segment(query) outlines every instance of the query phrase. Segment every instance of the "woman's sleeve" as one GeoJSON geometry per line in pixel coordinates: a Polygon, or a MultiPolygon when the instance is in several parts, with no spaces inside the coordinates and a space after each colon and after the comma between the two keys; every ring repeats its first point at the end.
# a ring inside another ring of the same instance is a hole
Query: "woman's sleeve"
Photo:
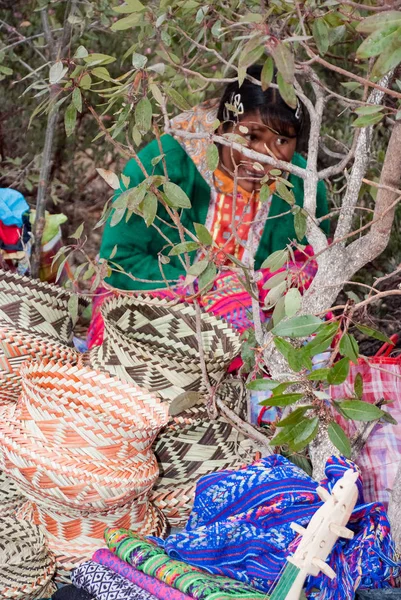
{"type": "MultiPolygon", "coordinates": [[[[318,219],[328,214],[329,211],[328,206],[326,185],[325,185],[324,181],[319,181],[317,188],[317,195],[316,216],[318,219]]],[[[326,219],[321,223],[321,227],[326,234],[329,235],[330,229],[330,219],[326,219]]]]}
{"type": "MultiPolygon", "coordinates": [[[[120,270],[114,270],[106,280],[109,285],[123,290],[145,290],[165,287],[159,265],[156,240],[160,236],[152,226],[148,227],[140,216],[133,214],[126,223],[125,216],[113,227],[111,221],[114,211],[113,209],[104,229],[100,252],[100,257],[107,260],[111,268],[115,269],[117,264],[120,270]],[[126,273],[134,275],[139,280],[129,277],[126,273]],[[139,281],[140,279],[150,280],[150,282],[139,281]]],[[[130,178],[129,188],[134,187],[144,181],[144,175],[133,158],[127,164],[123,173],[130,178]]],[[[177,265],[169,264],[163,266],[163,272],[166,280],[176,280],[184,272],[177,265]]],[[[149,174],[163,174],[158,164],[152,168],[151,161],[145,152],[143,163],[149,174]]],[[[119,194],[115,194],[115,201],[119,194]]]]}

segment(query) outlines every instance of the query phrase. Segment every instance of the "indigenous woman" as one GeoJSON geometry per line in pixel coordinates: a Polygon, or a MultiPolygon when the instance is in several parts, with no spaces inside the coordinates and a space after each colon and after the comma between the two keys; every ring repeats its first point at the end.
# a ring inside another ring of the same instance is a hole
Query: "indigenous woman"
{"type": "MultiPolygon", "coordinates": [[[[217,247],[222,249],[217,258],[220,264],[225,261],[230,265],[229,253],[247,264],[253,258],[255,269],[259,269],[266,258],[273,252],[284,248],[297,238],[294,227],[294,218],[289,205],[274,192],[274,180],[266,176],[274,168],[270,165],[255,165],[254,161],[228,146],[219,146],[219,167],[212,173],[207,166],[206,155],[210,134],[215,133],[216,119],[220,122],[218,134],[233,133],[246,138],[249,149],[304,168],[307,162],[296,150],[303,136],[305,125],[304,110],[300,102],[295,110],[284,102],[276,88],[264,90],[246,78],[240,87],[236,81],[227,86],[220,101],[208,101],[172,119],[173,135],[164,134],[158,143],[156,139],[139,152],[139,158],[148,175],[165,175],[165,166],[170,181],[179,186],[191,200],[191,208],[181,210],[181,222],[186,229],[195,234],[194,223],[204,224],[210,232],[217,247]],[[270,190],[266,197],[260,198],[262,180],[268,182],[270,190]],[[205,133],[204,139],[191,139],[190,133],[205,133]]],[[[147,227],[143,218],[135,213],[127,220],[123,217],[116,225],[112,226],[113,210],[104,231],[100,254],[101,258],[108,260],[113,270],[105,282],[112,287],[122,290],[157,290],[166,287],[166,281],[177,282],[186,273],[178,256],[170,256],[167,264],[160,265],[160,255],[168,253],[172,246],[167,246],[166,237],[174,246],[181,241],[179,233],[163,206],[159,202],[155,227],[147,227]]],[[[126,165],[124,175],[129,178],[129,187],[138,186],[146,177],[133,158],[126,165]]],[[[287,177],[297,205],[303,206],[303,180],[291,174],[287,177]]],[[[316,217],[322,217],[327,213],[325,185],[321,181],[318,186],[316,217]]],[[[260,81],[261,66],[252,66],[247,73],[260,81]]],[[[239,293],[237,280],[231,282],[233,294],[239,293]]],[[[229,283],[226,278],[224,288],[229,290],[229,283]]],[[[220,287],[216,281],[215,291],[220,287]]],[[[242,322],[238,328],[245,329],[242,322]]],[[[321,227],[326,228],[326,219],[321,227]]]]}

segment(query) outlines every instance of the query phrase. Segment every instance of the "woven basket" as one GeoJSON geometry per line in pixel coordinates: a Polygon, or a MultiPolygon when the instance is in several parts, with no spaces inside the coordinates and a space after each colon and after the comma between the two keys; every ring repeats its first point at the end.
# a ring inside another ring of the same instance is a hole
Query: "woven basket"
{"type": "MultiPolygon", "coordinates": [[[[102,369],[118,377],[159,393],[164,399],[171,401],[185,391],[204,391],[196,334],[195,310],[193,306],[184,304],[172,304],[156,298],[134,297],[109,298],[102,307],[106,335],[102,346],[93,348],[86,359],[92,368],[102,369]]],[[[232,358],[239,352],[240,342],[237,333],[226,323],[207,313],[201,313],[202,336],[208,373],[212,383],[218,382],[232,358]]]]}
{"type": "MultiPolygon", "coordinates": [[[[183,527],[186,523],[192,508],[197,480],[202,476],[217,470],[241,468],[254,454],[253,448],[247,448],[248,441],[221,417],[211,422],[208,416],[205,401],[198,403],[174,417],[173,422],[160,433],[154,444],[154,450],[159,464],[160,476],[152,492],[151,499],[165,515],[170,526],[183,527]]],[[[245,411],[245,402],[241,394],[241,385],[228,381],[219,388],[218,394],[225,404],[237,414],[243,416],[245,411]]]]}
{"type": "MultiPolygon", "coordinates": [[[[181,303],[175,304],[165,300],[138,295],[137,297],[111,297],[104,302],[101,311],[105,324],[114,327],[118,333],[124,334],[133,341],[142,343],[151,348],[159,355],[179,356],[189,359],[199,360],[199,355],[196,331],[196,311],[193,305],[181,303]]],[[[220,361],[224,366],[240,351],[239,335],[226,322],[208,313],[201,312],[202,343],[204,350],[206,365],[220,361]]]]}
{"type": "Polygon", "coordinates": [[[23,332],[11,326],[6,322],[0,319],[0,404],[12,402],[17,402],[21,389],[21,382],[20,367],[26,360],[37,359],[56,359],[62,362],[67,362],[73,364],[78,360],[78,354],[71,348],[54,340],[48,339],[36,334],[23,332]]]}
{"type": "Polygon", "coordinates": [[[26,499],[21,493],[14,481],[8,477],[5,473],[0,471],[0,518],[9,517],[15,517],[17,512],[23,505],[26,501],[26,499]]]}
{"type": "MultiPolygon", "coordinates": [[[[44,336],[48,339],[56,340],[71,345],[73,334],[73,322],[68,307],[68,303],[71,297],[70,293],[59,287],[13,273],[0,270],[0,318],[20,330],[44,336]]],[[[80,297],[78,301],[78,312],[88,305],[88,301],[80,297]]]]}
{"type": "Polygon", "coordinates": [[[26,521],[20,521],[10,518],[1,518],[0,523],[0,597],[24,600],[31,600],[49,596],[55,591],[51,581],[55,571],[55,558],[53,554],[49,553],[44,535],[38,527],[26,521]]]}
{"type": "Polygon", "coordinates": [[[158,431],[167,421],[167,406],[153,395],[103,374],[80,368],[52,362],[26,365],[22,370],[24,391],[18,404],[0,423],[0,442],[2,467],[30,499],[55,507],[62,507],[67,512],[76,510],[94,512],[125,504],[148,491],[157,479],[158,469],[151,445],[158,431]],[[62,392],[62,396],[52,395],[52,389],[62,392]],[[60,414],[59,406],[65,410],[60,414]],[[57,433],[59,427],[61,438],[57,433]]]}

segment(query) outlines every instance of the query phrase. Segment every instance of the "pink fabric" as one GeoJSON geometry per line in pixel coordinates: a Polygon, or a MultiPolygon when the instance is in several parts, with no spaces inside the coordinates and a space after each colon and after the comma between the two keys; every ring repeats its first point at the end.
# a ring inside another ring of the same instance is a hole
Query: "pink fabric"
{"type": "MultiPolygon", "coordinates": [[[[364,494],[367,502],[379,501],[387,506],[397,469],[401,459],[401,358],[373,357],[368,363],[360,361],[358,365],[351,365],[349,376],[343,384],[331,387],[330,394],[333,399],[351,398],[353,394],[353,387],[356,376],[359,372],[363,379],[363,393],[362,400],[373,403],[382,399],[392,401],[388,406],[383,407],[399,422],[396,426],[389,423],[377,424],[356,462],[361,469],[364,483],[364,494]]],[[[353,421],[348,421],[338,416],[337,420],[350,437],[355,433],[357,426],[353,421]]]]}

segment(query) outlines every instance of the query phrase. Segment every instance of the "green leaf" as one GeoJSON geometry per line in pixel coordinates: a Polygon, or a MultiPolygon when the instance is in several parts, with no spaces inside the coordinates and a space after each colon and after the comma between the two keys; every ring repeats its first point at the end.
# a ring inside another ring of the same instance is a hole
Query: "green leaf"
{"type": "Polygon", "coordinates": [[[79,87],[85,90],[89,90],[91,86],[92,82],[92,80],[89,74],[85,74],[80,80],[79,83],[79,87]]]}
{"type": "Polygon", "coordinates": [[[129,28],[138,26],[143,19],[142,14],[134,13],[115,22],[111,26],[111,31],[121,31],[129,29],[129,28]]]}
{"type": "Polygon", "coordinates": [[[126,3],[121,6],[114,7],[113,10],[116,12],[128,13],[139,12],[143,10],[144,10],[145,6],[139,1],[141,0],[126,0],[126,3]]]}
{"type": "Polygon", "coordinates": [[[290,394],[285,394],[274,396],[260,402],[259,404],[263,406],[288,406],[295,403],[303,398],[304,394],[300,393],[288,393],[290,394]]]}
{"type": "Polygon", "coordinates": [[[307,215],[305,211],[301,209],[294,214],[294,227],[298,240],[301,241],[303,240],[306,234],[307,226],[307,215]]]}
{"type": "Polygon", "coordinates": [[[366,106],[362,106],[355,109],[354,112],[359,115],[366,115],[375,114],[382,111],[384,107],[383,106],[375,105],[368,105],[366,106]]]}
{"type": "Polygon", "coordinates": [[[277,434],[275,436],[269,443],[271,445],[276,446],[280,446],[284,444],[288,444],[289,442],[293,440],[293,435],[294,427],[292,426],[289,426],[282,428],[280,432],[277,434]]]}
{"type": "Polygon", "coordinates": [[[191,208],[191,204],[190,200],[182,188],[172,182],[168,182],[163,185],[163,190],[168,200],[170,205],[175,208],[191,208]]]}
{"type": "Polygon", "coordinates": [[[330,440],[333,444],[345,457],[350,458],[351,456],[351,445],[349,440],[347,436],[341,426],[334,422],[330,422],[328,426],[328,435],[330,440]]]}
{"type": "Polygon", "coordinates": [[[284,183],[279,181],[276,185],[276,193],[286,202],[292,207],[295,203],[295,198],[293,192],[290,190],[288,188],[284,183]]]}
{"type": "Polygon", "coordinates": [[[105,169],[99,168],[95,168],[98,173],[104,180],[107,184],[115,190],[116,190],[120,188],[120,182],[118,177],[113,171],[105,169]]]}
{"type": "MultiPolygon", "coordinates": [[[[395,38],[394,43],[391,45],[380,55],[375,63],[371,72],[371,79],[376,80],[397,66],[401,61],[401,48],[398,41],[399,39],[395,38]]],[[[401,35],[401,28],[397,30],[398,36],[401,35]]]]}
{"type": "Polygon", "coordinates": [[[118,245],[116,243],[113,248],[111,254],[110,252],[109,260],[111,260],[116,254],[118,249],[118,245]]]}
{"type": "MultiPolygon", "coordinates": [[[[274,46],[270,48],[272,55],[281,79],[285,83],[292,85],[294,78],[295,67],[293,54],[289,48],[283,43],[278,40],[274,46]]],[[[280,88],[279,78],[277,76],[277,82],[280,88]]],[[[280,93],[285,101],[286,101],[283,96],[280,90],[280,93]]],[[[296,106],[296,101],[293,107],[294,109],[296,106]]],[[[291,106],[289,102],[287,103],[291,106]]]]}
{"type": "Polygon", "coordinates": [[[264,47],[261,36],[257,36],[250,39],[245,45],[240,55],[239,60],[239,68],[246,70],[249,66],[253,64],[258,62],[261,57],[264,53],[264,47]]]}
{"type": "Polygon", "coordinates": [[[73,134],[75,129],[77,117],[77,111],[73,103],[71,102],[67,108],[64,117],[65,129],[67,137],[68,137],[73,134]]]}
{"type": "Polygon", "coordinates": [[[174,256],[187,252],[191,252],[198,249],[200,245],[196,242],[183,242],[178,244],[171,249],[169,253],[169,256],[174,256]]]}
{"type": "Polygon", "coordinates": [[[135,123],[140,133],[143,134],[147,133],[151,127],[152,121],[152,107],[151,103],[147,97],[143,97],[138,103],[135,108],[135,123]]]}
{"type": "MultiPolygon", "coordinates": [[[[3,65],[0,65],[0,73],[1,73],[5,75],[12,75],[13,73],[13,69],[10,68],[3,65]]],[[[37,95],[39,95],[38,93],[37,95]]]]}
{"type": "Polygon", "coordinates": [[[67,237],[78,240],[81,236],[83,232],[84,228],[84,223],[81,223],[75,231],[75,232],[67,237]]]}
{"type": "Polygon", "coordinates": [[[391,424],[396,425],[398,424],[398,421],[389,413],[385,411],[383,411],[384,413],[382,417],[382,420],[391,424]]]}
{"type": "Polygon", "coordinates": [[[319,369],[313,370],[312,372],[308,374],[307,379],[311,381],[326,381],[330,370],[329,368],[321,368],[319,369]]]}
{"type": "Polygon", "coordinates": [[[374,31],[359,47],[355,55],[360,59],[364,59],[380,55],[388,46],[392,44],[395,37],[399,37],[399,31],[397,31],[401,24],[401,23],[374,31]]]}
{"type": "Polygon", "coordinates": [[[174,89],[169,87],[166,91],[166,92],[168,96],[175,106],[184,111],[192,109],[189,103],[185,100],[181,94],[174,89]]]}
{"type": "Polygon", "coordinates": [[[401,11],[386,11],[381,13],[367,17],[363,21],[359,22],[356,28],[358,32],[368,33],[372,33],[376,30],[386,28],[393,25],[400,24],[397,26],[401,26],[401,11]]]}
{"type": "Polygon", "coordinates": [[[311,357],[321,353],[327,350],[327,348],[331,345],[332,341],[338,330],[338,323],[328,323],[321,326],[318,332],[308,344],[304,346],[304,349],[307,353],[311,357]]]}
{"type": "Polygon", "coordinates": [[[320,55],[324,56],[329,48],[330,41],[329,38],[329,29],[326,23],[323,18],[319,18],[314,21],[312,29],[314,38],[320,55]]]}
{"type": "Polygon", "coordinates": [[[285,337],[306,337],[316,332],[319,327],[322,323],[321,319],[312,315],[301,315],[303,316],[294,317],[278,324],[272,331],[273,334],[285,337]]]}
{"type": "Polygon", "coordinates": [[[313,405],[309,405],[300,407],[291,412],[289,416],[279,421],[276,425],[279,428],[298,424],[304,415],[307,411],[313,408],[313,405]]]}
{"type": "Polygon", "coordinates": [[[315,417],[311,419],[305,419],[300,423],[293,428],[293,440],[290,444],[290,446],[294,451],[298,451],[306,446],[314,439],[317,434],[319,426],[319,421],[318,417],[315,417]]]}
{"type": "Polygon", "coordinates": [[[292,352],[295,350],[291,343],[284,339],[280,337],[273,337],[273,342],[281,354],[287,359],[290,352],[292,352]]]}
{"type": "Polygon", "coordinates": [[[348,334],[344,334],[341,339],[339,348],[342,355],[350,359],[355,364],[358,362],[359,348],[357,340],[352,335],[348,334]]]}
{"type": "Polygon", "coordinates": [[[283,271],[274,275],[267,280],[263,285],[263,289],[268,289],[270,290],[274,288],[282,283],[287,279],[288,275],[287,271],[283,271]]]}
{"type": "Polygon", "coordinates": [[[268,201],[271,195],[271,191],[269,185],[265,184],[263,184],[260,190],[259,194],[259,198],[262,203],[268,201]]]}
{"type": "Polygon", "coordinates": [[[286,82],[280,72],[277,75],[277,81],[279,92],[281,97],[287,105],[294,109],[297,107],[297,99],[294,88],[292,83],[286,82]]]}
{"type": "Polygon", "coordinates": [[[213,262],[209,262],[208,266],[202,273],[199,278],[198,283],[199,290],[204,294],[208,291],[213,287],[214,281],[217,275],[217,268],[213,262]]]}
{"type": "Polygon", "coordinates": [[[278,386],[279,384],[278,382],[270,379],[264,378],[260,378],[262,379],[255,379],[246,384],[247,389],[255,391],[262,391],[271,390],[278,386]]]}
{"type": "Polygon", "coordinates": [[[363,391],[363,378],[361,374],[362,373],[357,373],[354,383],[354,392],[358,399],[362,399],[363,391]]]}
{"type": "Polygon", "coordinates": [[[91,71],[94,76],[104,81],[112,81],[112,79],[109,72],[108,71],[105,67],[96,67],[91,71]]]}
{"type": "Polygon", "coordinates": [[[265,61],[262,70],[261,74],[261,78],[262,90],[265,91],[267,90],[272,82],[274,74],[274,64],[273,60],[270,55],[265,61]]]}
{"type": "Polygon", "coordinates": [[[217,147],[215,144],[211,144],[207,146],[206,152],[206,156],[207,166],[210,171],[214,172],[217,168],[219,164],[219,152],[217,147]]]}
{"type": "Polygon", "coordinates": [[[79,300],[77,294],[72,294],[69,299],[68,302],[68,311],[74,323],[76,321],[78,317],[78,312],[79,300]]]}
{"type": "Polygon", "coordinates": [[[98,53],[92,53],[85,57],[84,58],[84,62],[89,65],[92,66],[103,64],[102,65],[113,63],[117,59],[109,55],[98,53]]]}
{"type": "Polygon", "coordinates": [[[348,376],[349,370],[349,358],[343,358],[335,363],[332,367],[328,376],[327,380],[330,385],[338,385],[344,382],[348,376]]]}
{"type": "Polygon", "coordinates": [[[381,121],[382,120],[384,115],[380,113],[379,114],[375,113],[377,114],[364,115],[359,117],[352,123],[352,127],[367,127],[375,124],[381,121]]]}
{"type": "Polygon", "coordinates": [[[85,58],[87,55],[88,57],[88,52],[84,46],[80,45],[77,49],[73,57],[74,58],[79,58],[77,59],[85,58]]]}
{"type": "Polygon", "coordinates": [[[383,411],[376,406],[372,404],[358,400],[344,400],[337,403],[342,412],[350,419],[357,421],[368,422],[380,419],[384,415],[384,411],[383,411]]]}
{"type": "Polygon", "coordinates": [[[67,72],[69,67],[65,67],[62,61],[60,60],[59,60],[52,65],[49,72],[49,82],[53,85],[59,82],[67,72]]]}
{"type": "Polygon", "coordinates": [[[261,266],[262,269],[267,268],[272,272],[274,272],[283,267],[286,262],[288,261],[289,257],[289,252],[287,248],[276,251],[270,254],[268,258],[264,260],[261,266]]]}
{"type": "Polygon", "coordinates": [[[286,291],[287,287],[287,282],[282,282],[277,284],[274,288],[270,290],[265,298],[264,305],[265,309],[270,308],[276,305],[276,304],[286,291]]]}
{"type": "Polygon", "coordinates": [[[143,200],[143,205],[142,210],[144,219],[147,226],[148,227],[152,225],[156,216],[157,210],[158,201],[156,195],[152,192],[148,192],[143,200]]]}
{"type": "Polygon", "coordinates": [[[194,224],[196,235],[199,240],[203,245],[208,246],[212,244],[213,240],[212,236],[206,227],[202,224],[198,223],[194,223],[194,224]]]}
{"type": "Polygon", "coordinates": [[[209,263],[209,260],[205,259],[206,260],[201,260],[191,265],[188,271],[188,274],[193,276],[195,277],[199,277],[204,270],[205,270],[209,263]]]}
{"type": "Polygon", "coordinates": [[[264,19],[263,15],[259,13],[255,13],[249,12],[239,18],[241,23],[261,23],[265,20],[264,19]]]}
{"type": "Polygon", "coordinates": [[[359,331],[365,335],[366,335],[373,338],[387,343],[394,346],[394,342],[384,334],[379,331],[376,330],[363,325],[357,324],[355,324],[355,325],[359,331]]]}
{"type": "Polygon", "coordinates": [[[82,97],[81,92],[79,88],[75,88],[72,94],[72,102],[78,112],[82,113],[82,97]]]}
{"type": "Polygon", "coordinates": [[[285,312],[286,316],[291,317],[295,315],[299,310],[301,305],[302,297],[298,289],[296,288],[291,288],[287,293],[284,298],[285,312]]]}
{"type": "Polygon", "coordinates": [[[132,57],[132,65],[137,69],[144,69],[148,61],[148,58],[144,55],[133,52],[132,57]]]}

